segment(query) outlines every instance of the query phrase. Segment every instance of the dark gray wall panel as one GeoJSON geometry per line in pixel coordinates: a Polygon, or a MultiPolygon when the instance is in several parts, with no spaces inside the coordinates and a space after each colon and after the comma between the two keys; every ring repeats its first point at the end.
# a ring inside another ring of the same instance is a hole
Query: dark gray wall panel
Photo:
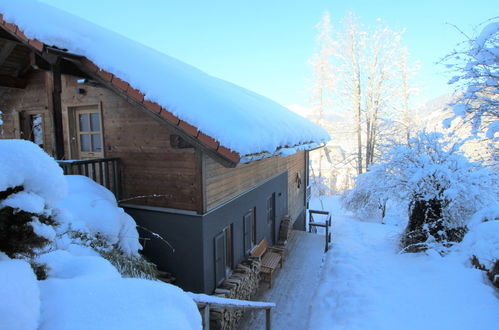
{"type": "Polygon", "coordinates": [[[167,271],[173,274],[177,280],[176,284],[186,290],[196,292],[204,292],[204,281],[202,275],[204,271],[203,249],[202,240],[202,217],[189,215],[169,213],[154,210],[152,211],[129,207],[125,207],[126,212],[132,216],[136,221],[138,225],[142,226],[160,235],[174,247],[175,251],[173,251],[163,242],[145,231],[139,230],[140,236],[150,238],[143,252],[151,261],[158,265],[159,269],[167,271]]]}
{"type": "Polygon", "coordinates": [[[274,177],[262,184],[240,196],[206,214],[203,219],[204,261],[206,271],[204,275],[206,292],[211,292],[215,289],[214,254],[214,238],[218,234],[227,226],[232,223],[233,225],[233,264],[236,265],[242,261],[247,257],[244,250],[244,216],[250,208],[256,208],[256,223],[257,243],[262,239],[267,237],[267,232],[268,228],[267,223],[266,202],[268,197],[275,193],[276,215],[275,228],[274,233],[278,236],[280,221],[283,216],[287,214],[287,193],[288,189],[287,184],[287,171],[274,177]]]}

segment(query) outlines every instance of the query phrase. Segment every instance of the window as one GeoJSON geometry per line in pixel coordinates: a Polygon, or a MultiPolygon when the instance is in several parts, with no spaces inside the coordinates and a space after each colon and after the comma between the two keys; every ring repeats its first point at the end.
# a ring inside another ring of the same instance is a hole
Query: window
{"type": "Polygon", "coordinates": [[[73,157],[76,157],[80,159],[89,158],[98,158],[104,156],[103,149],[103,141],[102,132],[101,113],[99,107],[96,105],[92,106],[84,106],[71,108],[73,111],[74,117],[72,125],[73,129],[72,145],[73,151],[73,157]]]}
{"type": "Polygon", "coordinates": [[[214,254],[215,260],[215,280],[216,286],[220,285],[223,281],[231,273],[233,266],[233,225],[231,224],[224,228],[219,234],[215,236],[214,241],[215,249],[214,254]]]}
{"type": "Polygon", "coordinates": [[[24,111],[20,113],[21,137],[22,139],[29,140],[33,142],[42,148],[44,147],[45,143],[45,138],[44,136],[45,132],[44,128],[45,122],[45,112],[29,111],[24,111]]]}
{"type": "Polygon", "coordinates": [[[275,193],[274,193],[267,199],[266,203],[267,227],[268,225],[267,231],[268,243],[270,244],[274,244],[275,242],[275,193]]]}
{"type": "Polygon", "coordinates": [[[225,257],[226,263],[226,274],[230,273],[233,267],[233,242],[232,231],[233,227],[231,223],[229,226],[228,226],[224,229],[225,237],[225,243],[226,259],[225,257]]]}
{"type": "Polygon", "coordinates": [[[214,243],[215,247],[214,252],[215,256],[215,282],[216,286],[221,284],[225,278],[225,262],[226,264],[225,257],[225,232],[222,232],[215,236],[214,243]]]}
{"type": "Polygon", "coordinates": [[[256,244],[256,218],[255,216],[256,212],[256,208],[252,208],[244,215],[243,220],[243,224],[244,234],[243,232],[244,240],[244,250],[248,254],[256,244]]]}

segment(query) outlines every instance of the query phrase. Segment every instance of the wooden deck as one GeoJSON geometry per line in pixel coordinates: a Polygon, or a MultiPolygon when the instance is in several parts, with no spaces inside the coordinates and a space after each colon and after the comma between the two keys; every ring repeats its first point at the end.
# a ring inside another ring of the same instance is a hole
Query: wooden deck
{"type": "MultiPolygon", "coordinates": [[[[323,254],[324,248],[324,236],[300,231],[293,231],[292,237],[289,243],[289,253],[283,265],[282,269],[279,269],[275,275],[272,288],[269,290],[267,285],[261,285],[258,294],[254,299],[260,301],[270,301],[276,304],[272,311],[272,328],[289,330],[296,329],[306,329],[307,325],[308,316],[310,312],[312,298],[318,285],[320,272],[322,267],[323,254]]],[[[263,313],[248,313],[243,319],[238,328],[241,330],[265,329],[265,318],[263,313]]]]}

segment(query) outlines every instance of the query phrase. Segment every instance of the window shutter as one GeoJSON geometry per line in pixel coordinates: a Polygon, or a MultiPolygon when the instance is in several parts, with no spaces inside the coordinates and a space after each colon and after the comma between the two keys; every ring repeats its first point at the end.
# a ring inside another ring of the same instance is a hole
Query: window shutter
{"type": "Polygon", "coordinates": [[[251,212],[245,215],[243,219],[244,225],[243,223],[244,229],[244,251],[248,252],[251,248],[251,228],[252,224],[251,222],[252,218],[251,216],[251,212]]]}
{"type": "Polygon", "coordinates": [[[215,238],[215,279],[217,287],[224,279],[225,277],[225,237],[224,232],[220,232],[215,238]]]}

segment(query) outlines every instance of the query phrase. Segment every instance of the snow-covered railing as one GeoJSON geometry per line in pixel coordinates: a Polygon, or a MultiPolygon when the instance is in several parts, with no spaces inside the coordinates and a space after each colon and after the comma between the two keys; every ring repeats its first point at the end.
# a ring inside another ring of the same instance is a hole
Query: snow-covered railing
{"type": "Polygon", "coordinates": [[[116,198],[120,200],[122,196],[121,185],[121,177],[120,158],[96,158],[98,159],[76,160],[59,160],[58,163],[62,168],[65,175],[81,175],[86,176],[113,192],[116,198]]]}
{"type": "Polygon", "coordinates": [[[331,226],[331,216],[329,212],[328,211],[312,210],[310,208],[309,213],[309,231],[310,233],[314,232],[315,233],[317,232],[316,227],[325,228],[325,252],[327,252],[329,248],[329,245],[331,241],[331,233],[329,229],[331,226]],[[314,214],[325,215],[326,217],[325,221],[323,222],[316,222],[313,216],[314,214]]]}
{"type": "Polygon", "coordinates": [[[241,300],[232,299],[213,296],[202,294],[189,293],[190,297],[195,301],[202,312],[203,330],[208,330],[210,322],[210,308],[212,307],[224,309],[254,310],[265,310],[266,315],[265,320],[265,330],[271,330],[271,309],[276,306],[275,303],[269,302],[264,302],[241,300]]]}

